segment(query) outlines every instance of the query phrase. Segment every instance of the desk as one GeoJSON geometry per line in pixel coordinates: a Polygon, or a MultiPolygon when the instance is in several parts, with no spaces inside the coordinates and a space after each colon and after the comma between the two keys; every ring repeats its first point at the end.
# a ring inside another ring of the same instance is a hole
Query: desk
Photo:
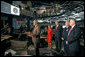
{"type": "Polygon", "coordinates": [[[33,56],[31,55],[13,55],[16,56],[33,56]]]}
{"type": "Polygon", "coordinates": [[[4,56],[4,52],[8,49],[9,49],[11,45],[9,37],[10,38],[13,36],[6,35],[5,36],[1,36],[1,47],[0,45],[1,49],[0,51],[2,52],[0,53],[3,57],[4,56]]]}
{"type": "Polygon", "coordinates": [[[1,36],[1,39],[8,39],[12,37],[13,36],[6,35],[8,36],[1,36]]]}
{"type": "Polygon", "coordinates": [[[40,39],[46,39],[48,37],[44,36],[40,36],[40,39]]]}

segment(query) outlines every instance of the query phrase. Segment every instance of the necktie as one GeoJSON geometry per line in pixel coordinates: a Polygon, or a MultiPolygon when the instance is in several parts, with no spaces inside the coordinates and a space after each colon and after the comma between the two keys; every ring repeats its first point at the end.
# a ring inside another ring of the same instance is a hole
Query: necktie
{"type": "Polygon", "coordinates": [[[35,32],[35,28],[34,26],[34,30],[35,32]]]}
{"type": "Polygon", "coordinates": [[[69,32],[67,36],[67,40],[68,40],[70,32],[71,32],[72,28],[71,26],[71,30],[70,28],[69,32]]]}
{"type": "Polygon", "coordinates": [[[56,27],[56,32],[57,30],[57,25],[56,27]]]}

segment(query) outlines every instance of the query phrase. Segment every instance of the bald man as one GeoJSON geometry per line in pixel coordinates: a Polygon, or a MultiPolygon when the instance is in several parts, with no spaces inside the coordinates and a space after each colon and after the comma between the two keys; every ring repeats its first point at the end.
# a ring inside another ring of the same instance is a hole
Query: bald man
{"type": "Polygon", "coordinates": [[[74,56],[78,55],[80,46],[80,41],[79,40],[80,34],[80,30],[77,26],[75,22],[75,19],[70,19],[70,24],[71,28],[68,33],[67,38],[66,44],[69,46],[70,56],[74,56]]]}
{"type": "Polygon", "coordinates": [[[62,33],[62,26],[57,22],[59,21],[55,21],[55,26],[56,24],[55,29],[55,41],[56,47],[56,51],[59,52],[61,51],[61,43],[62,39],[61,41],[62,33]]]}
{"type": "Polygon", "coordinates": [[[65,22],[65,26],[66,26],[63,30],[62,38],[64,46],[65,57],[66,56],[71,56],[69,54],[69,50],[68,45],[66,45],[67,36],[69,31],[71,27],[70,26],[70,22],[68,20],[65,22]]]}

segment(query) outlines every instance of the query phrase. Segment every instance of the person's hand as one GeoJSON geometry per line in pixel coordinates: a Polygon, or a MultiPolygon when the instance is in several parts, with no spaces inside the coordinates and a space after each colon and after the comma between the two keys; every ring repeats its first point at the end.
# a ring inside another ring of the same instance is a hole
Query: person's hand
{"type": "Polygon", "coordinates": [[[64,40],[63,36],[61,39],[64,40]]]}
{"type": "Polygon", "coordinates": [[[30,33],[32,32],[27,32],[28,35],[32,34],[30,33]]]}
{"type": "Polygon", "coordinates": [[[25,33],[29,36],[31,36],[31,32],[27,32],[25,33]]]}
{"type": "Polygon", "coordinates": [[[66,41],[67,46],[68,45],[68,41],[66,41]]]}
{"type": "Polygon", "coordinates": [[[33,35],[31,32],[30,36],[32,37],[33,35]]]}
{"type": "Polygon", "coordinates": [[[35,35],[32,33],[30,33],[29,36],[32,37],[35,35]]]}

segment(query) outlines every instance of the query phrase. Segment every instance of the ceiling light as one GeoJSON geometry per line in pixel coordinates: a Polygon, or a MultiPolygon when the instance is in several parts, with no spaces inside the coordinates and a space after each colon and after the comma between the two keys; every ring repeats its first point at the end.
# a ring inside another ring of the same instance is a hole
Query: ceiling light
{"type": "Polygon", "coordinates": [[[78,21],[82,19],[80,18],[79,18],[75,20],[77,20],[78,21]]]}
{"type": "Polygon", "coordinates": [[[22,6],[22,11],[24,9],[22,6]]]}

